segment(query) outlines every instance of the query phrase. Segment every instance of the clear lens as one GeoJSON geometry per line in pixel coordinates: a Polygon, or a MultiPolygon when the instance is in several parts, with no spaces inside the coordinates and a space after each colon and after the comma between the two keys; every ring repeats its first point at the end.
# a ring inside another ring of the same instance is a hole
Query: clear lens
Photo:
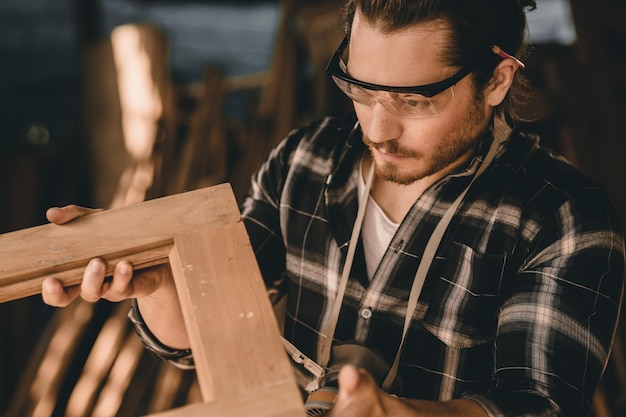
{"type": "Polygon", "coordinates": [[[440,113],[450,102],[454,96],[454,88],[451,87],[430,98],[419,94],[410,94],[389,92],[381,90],[370,90],[351,83],[333,76],[332,78],[339,88],[352,100],[356,102],[370,107],[371,108],[378,102],[382,104],[385,108],[397,116],[404,118],[424,118],[431,117],[440,113]]]}

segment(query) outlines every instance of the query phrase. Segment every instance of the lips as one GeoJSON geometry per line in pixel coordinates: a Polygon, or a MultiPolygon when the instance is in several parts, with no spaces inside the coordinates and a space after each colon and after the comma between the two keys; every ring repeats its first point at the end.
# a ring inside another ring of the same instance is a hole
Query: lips
{"type": "Polygon", "coordinates": [[[405,160],[410,156],[404,155],[406,154],[398,153],[388,152],[384,150],[375,148],[372,148],[372,151],[378,154],[379,158],[385,162],[394,163],[400,162],[405,160]]]}

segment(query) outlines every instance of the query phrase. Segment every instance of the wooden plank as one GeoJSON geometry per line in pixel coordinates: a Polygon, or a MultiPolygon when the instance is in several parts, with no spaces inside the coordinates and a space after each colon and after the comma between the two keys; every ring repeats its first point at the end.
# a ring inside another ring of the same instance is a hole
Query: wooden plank
{"type": "Polygon", "coordinates": [[[173,236],[197,229],[206,224],[226,224],[240,221],[239,209],[229,184],[215,186],[161,198],[130,206],[101,212],[77,219],[66,225],[47,224],[0,235],[0,303],[40,293],[43,279],[50,276],[58,278],[66,285],[74,285],[81,281],[83,271],[89,260],[95,257],[103,258],[107,264],[107,273],[111,274],[115,263],[121,259],[127,259],[138,269],[168,262],[168,254],[173,242],[173,236]]]}
{"type": "MultiPolygon", "coordinates": [[[[62,276],[66,285],[80,281],[80,274],[75,275],[93,256],[109,260],[120,258],[135,259],[137,254],[150,253],[140,259],[147,264],[170,262],[180,299],[194,357],[200,389],[205,403],[167,412],[160,416],[209,416],[232,417],[246,415],[261,417],[305,417],[301,397],[280,340],[279,327],[265,290],[259,269],[231,189],[227,186],[215,186],[210,188],[150,201],[133,206],[86,216],[65,226],[49,225],[36,227],[0,236],[0,252],[7,261],[0,271],[0,288],[5,299],[39,291],[42,276],[62,276]],[[152,257],[165,249],[170,251],[163,257],[152,257]],[[39,262],[32,261],[38,255],[39,262]]],[[[126,389],[126,377],[115,384],[126,389]]]]}
{"type": "Polygon", "coordinates": [[[150,415],[149,417],[240,417],[244,416],[265,417],[304,417],[305,413],[302,404],[296,404],[290,389],[286,389],[283,385],[267,386],[262,390],[253,390],[241,396],[232,398],[225,398],[221,400],[210,403],[205,403],[193,404],[164,412],[150,415]]]}
{"type": "MultiPolygon", "coordinates": [[[[200,231],[177,236],[170,256],[172,269],[180,298],[194,356],[201,391],[205,402],[246,397],[257,390],[279,388],[286,397],[278,403],[275,398],[262,406],[283,412],[279,415],[303,415],[302,402],[285,352],[281,343],[278,325],[266,294],[260,272],[243,223],[233,223],[226,225],[212,225],[200,231]],[[299,410],[295,413],[285,414],[285,410],[299,410]]],[[[223,415],[251,415],[240,410],[241,414],[218,414],[223,415]]]]}

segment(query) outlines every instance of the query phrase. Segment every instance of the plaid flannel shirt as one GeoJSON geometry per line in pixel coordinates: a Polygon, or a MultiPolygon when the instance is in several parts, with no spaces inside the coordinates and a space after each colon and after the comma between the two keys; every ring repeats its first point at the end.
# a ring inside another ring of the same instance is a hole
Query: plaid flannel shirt
{"type": "MultiPolygon", "coordinates": [[[[448,228],[430,268],[405,341],[398,374],[404,384],[400,396],[436,400],[470,398],[481,403],[491,416],[560,415],[585,416],[600,377],[606,365],[620,310],[624,271],[624,244],[616,216],[605,190],[565,161],[539,146],[537,138],[514,131],[486,172],[473,184],[448,228]]],[[[314,361],[319,356],[322,333],[332,308],[357,211],[358,164],[365,149],[355,116],[339,119],[325,119],[290,134],[271,154],[254,178],[242,214],[272,301],[287,297],[284,336],[314,361]]],[[[363,252],[359,243],[335,334],[335,343],[353,340],[376,351],[392,364],[400,342],[409,292],[426,242],[447,208],[472,179],[494,136],[488,131],[468,165],[431,186],[414,204],[397,230],[373,277],[367,277],[363,252]]]]}

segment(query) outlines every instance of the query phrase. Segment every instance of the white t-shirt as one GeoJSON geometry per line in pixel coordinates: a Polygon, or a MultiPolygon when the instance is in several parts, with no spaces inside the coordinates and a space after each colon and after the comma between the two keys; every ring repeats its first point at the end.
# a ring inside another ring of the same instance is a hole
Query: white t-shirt
{"type": "MultiPolygon", "coordinates": [[[[389,219],[382,209],[370,195],[368,197],[366,210],[361,230],[361,236],[363,243],[367,272],[369,278],[371,280],[390,242],[399,226],[399,223],[395,223],[389,219]]],[[[358,194],[361,195],[365,187],[362,164],[361,162],[359,169],[358,194]]]]}

